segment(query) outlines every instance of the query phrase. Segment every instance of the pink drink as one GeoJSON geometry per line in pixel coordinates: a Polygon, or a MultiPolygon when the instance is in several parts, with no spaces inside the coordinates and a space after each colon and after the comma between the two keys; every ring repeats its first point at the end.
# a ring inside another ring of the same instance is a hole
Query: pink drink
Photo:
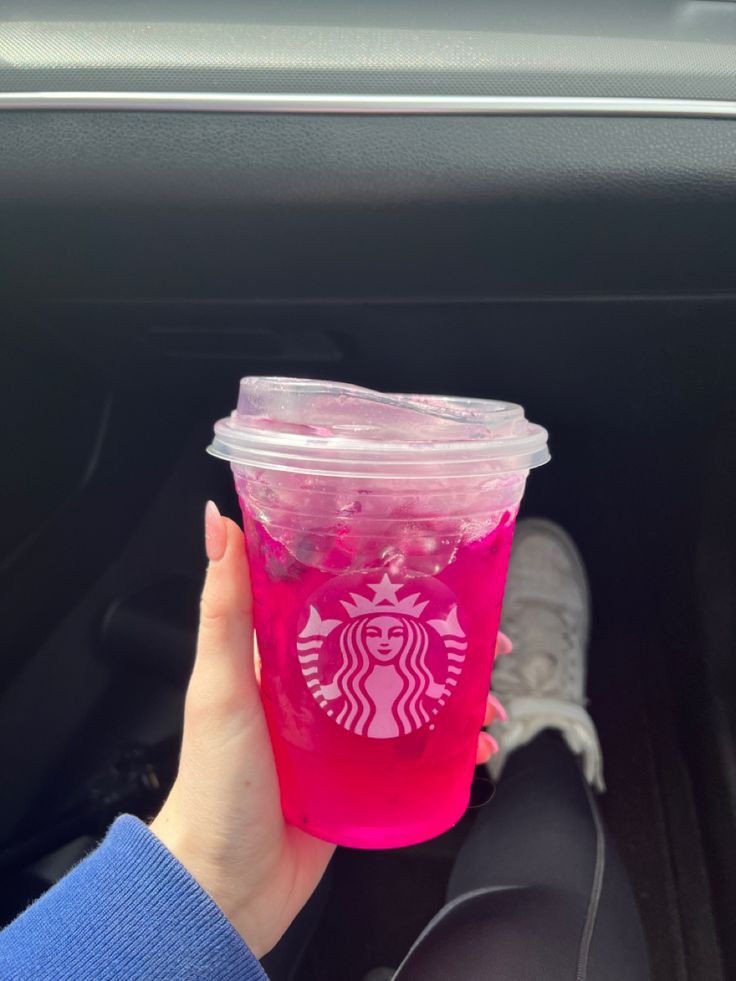
{"type": "Polygon", "coordinates": [[[374,848],[398,847],[431,838],[457,822],[467,805],[479,730],[482,725],[515,519],[528,468],[546,459],[546,433],[526,422],[519,407],[495,403],[379,395],[348,386],[283,379],[244,379],[237,413],[219,429],[214,449],[231,460],[243,515],[253,584],[256,629],[262,662],[262,693],[279,775],[285,820],[317,836],[346,846],[374,848]]]}
{"type": "Polygon", "coordinates": [[[342,580],[300,564],[251,517],[245,508],[246,528],[255,599],[256,628],[263,660],[262,691],[281,783],[283,808],[287,821],[319,837],[357,847],[396,847],[429,838],[456,823],[466,808],[474,766],[478,732],[482,725],[514,522],[513,514],[482,540],[460,547],[453,563],[435,577],[403,580],[378,569],[342,580]],[[353,627],[378,630],[376,649],[380,657],[382,632],[393,629],[402,647],[386,666],[367,649],[364,683],[334,682],[350,653],[347,634],[353,627]],[[299,642],[305,627],[304,611],[320,607],[326,621],[341,620],[326,637],[299,642]],[[418,625],[426,634],[425,671],[417,670],[403,655],[418,625]],[[452,635],[441,635],[431,623],[452,612],[457,596],[463,597],[462,624],[452,635]],[[364,611],[339,609],[352,592],[367,599],[364,611]],[[420,599],[400,613],[401,597],[417,593],[429,601],[422,611],[420,599]],[[369,606],[383,580],[385,600],[374,613],[369,606]],[[402,712],[402,692],[415,686],[414,713],[409,697],[402,712]],[[295,670],[294,648],[304,651],[297,655],[302,670],[295,670]],[[360,708],[350,713],[351,695],[360,708]]]}

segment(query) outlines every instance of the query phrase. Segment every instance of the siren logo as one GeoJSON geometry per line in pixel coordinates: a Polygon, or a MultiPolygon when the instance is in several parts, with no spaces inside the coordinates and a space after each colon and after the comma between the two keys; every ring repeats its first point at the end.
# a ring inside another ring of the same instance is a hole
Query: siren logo
{"type": "Polygon", "coordinates": [[[392,581],[387,573],[377,582],[355,574],[331,581],[310,598],[297,640],[298,657],[306,683],[322,709],[347,731],[372,738],[387,739],[409,734],[428,724],[433,728],[433,721],[451,696],[461,676],[467,649],[466,634],[459,621],[457,603],[449,590],[435,579],[423,579],[402,583],[392,581]]]}

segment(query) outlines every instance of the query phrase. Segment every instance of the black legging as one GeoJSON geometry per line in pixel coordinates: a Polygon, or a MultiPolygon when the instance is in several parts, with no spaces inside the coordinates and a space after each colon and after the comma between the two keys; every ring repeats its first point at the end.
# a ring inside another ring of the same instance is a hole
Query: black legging
{"type": "MultiPolygon", "coordinates": [[[[558,735],[546,732],[510,757],[493,801],[481,810],[456,860],[448,887],[447,904],[420,935],[395,976],[396,981],[647,981],[649,974],[641,925],[628,881],[603,827],[594,799],[583,779],[577,762],[558,735]]],[[[321,889],[264,965],[274,979],[293,976],[283,968],[297,959],[323,904],[325,894],[321,889]]]]}
{"type": "Polygon", "coordinates": [[[511,756],[493,802],[482,809],[457,858],[448,887],[447,904],[420,936],[395,977],[398,981],[640,981],[649,977],[642,930],[628,881],[604,829],[597,808],[576,761],[559,737],[547,732],[511,756]]]}

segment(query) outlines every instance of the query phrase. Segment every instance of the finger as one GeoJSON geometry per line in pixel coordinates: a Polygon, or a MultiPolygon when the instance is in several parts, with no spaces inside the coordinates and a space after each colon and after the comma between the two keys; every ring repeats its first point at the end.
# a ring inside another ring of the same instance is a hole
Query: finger
{"type": "Polygon", "coordinates": [[[481,765],[487,762],[493,754],[498,751],[498,745],[495,739],[489,733],[481,732],[479,736],[476,757],[476,764],[481,765]]]}
{"type": "Polygon", "coordinates": [[[513,643],[509,637],[503,632],[499,631],[497,635],[496,647],[495,650],[496,656],[503,656],[509,654],[513,649],[513,643]]]}
{"type": "Polygon", "coordinates": [[[498,720],[503,722],[507,721],[508,717],[504,707],[495,695],[491,692],[488,696],[484,721],[483,725],[491,725],[494,721],[498,720]]]}
{"type": "Polygon", "coordinates": [[[487,697],[486,708],[483,725],[486,726],[491,725],[495,720],[507,721],[507,714],[505,708],[492,692],[487,697]]]}
{"type": "Polygon", "coordinates": [[[201,599],[199,631],[195,664],[190,686],[203,699],[219,700],[235,696],[242,698],[249,690],[256,691],[253,649],[252,601],[248,568],[241,531],[235,523],[221,516],[213,504],[208,504],[205,517],[205,542],[210,560],[201,599]]]}
{"type": "Polygon", "coordinates": [[[261,682],[262,666],[262,662],[258,645],[257,636],[254,636],[254,671],[257,684],[260,686],[261,682]]]}

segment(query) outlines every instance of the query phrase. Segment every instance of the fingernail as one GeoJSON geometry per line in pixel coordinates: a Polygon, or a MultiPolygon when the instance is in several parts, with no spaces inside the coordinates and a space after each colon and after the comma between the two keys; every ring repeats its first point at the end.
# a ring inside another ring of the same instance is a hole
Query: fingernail
{"type": "Polygon", "coordinates": [[[501,656],[511,653],[513,649],[513,643],[507,635],[499,631],[498,636],[497,654],[501,656]]]}
{"type": "Polygon", "coordinates": [[[488,704],[492,706],[494,710],[494,721],[497,719],[503,722],[508,721],[508,715],[503,705],[492,692],[488,697],[488,704]]]}
{"type": "Polygon", "coordinates": [[[227,543],[227,533],[224,521],[217,507],[213,501],[209,500],[205,508],[205,544],[206,554],[209,561],[218,561],[223,557],[227,543]]]}
{"type": "Polygon", "coordinates": [[[490,750],[490,755],[493,755],[498,752],[499,747],[497,742],[495,738],[487,732],[481,733],[481,738],[490,750]]]}

